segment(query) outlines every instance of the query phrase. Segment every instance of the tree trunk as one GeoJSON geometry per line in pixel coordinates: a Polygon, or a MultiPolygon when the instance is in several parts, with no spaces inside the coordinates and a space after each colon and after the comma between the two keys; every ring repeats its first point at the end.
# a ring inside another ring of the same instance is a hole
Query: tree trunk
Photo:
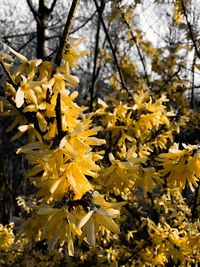
{"type": "Polygon", "coordinates": [[[37,58],[41,58],[43,59],[49,55],[48,40],[49,35],[48,24],[51,15],[51,11],[50,13],[49,10],[47,6],[48,0],[40,0],[39,3],[39,7],[38,11],[39,17],[37,21],[37,58]]]}

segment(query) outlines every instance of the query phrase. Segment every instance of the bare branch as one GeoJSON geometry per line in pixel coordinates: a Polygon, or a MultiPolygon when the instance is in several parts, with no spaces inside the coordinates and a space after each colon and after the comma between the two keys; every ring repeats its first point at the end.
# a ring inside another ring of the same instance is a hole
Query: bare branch
{"type": "Polygon", "coordinates": [[[59,91],[58,93],[56,103],[55,111],[56,113],[57,129],[58,131],[58,138],[59,136],[61,140],[62,136],[62,121],[61,106],[61,95],[59,91]]]}
{"type": "Polygon", "coordinates": [[[87,25],[88,22],[92,20],[96,13],[96,11],[87,19],[85,19],[87,20],[78,27],[72,31],[70,31],[70,34],[72,34],[76,32],[87,25]]]}
{"type": "MultiPolygon", "coordinates": [[[[98,55],[99,49],[99,42],[100,28],[101,24],[100,17],[99,15],[98,20],[96,36],[95,50],[94,55],[93,71],[92,78],[92,82],[89,92],[90,90],[90,110],[92,113],[93,108],[94,94],[94,88],[96,80],[96,76],[97,62],[98,55]]],[[[101,9],[101,14],[103,13],[103,9],[101,9]]]]}
{"type": "Polygon", "coordinates": [[[164,88],[165,86],[169,84],[170,80],[171,82],[173,78],[177,76],[178,76],[178,74],[180,71],[181,70],[181,66],[179,65],[178,64],[178,69],[174,74],[169,77],[159,89],[157,92],[161,92],[164,88]]]}
{"type": "Polygon", "coordinates": [[[29,35],[36,34],[36,31],[32,32],[23,33],[15,34],[11,35],[3,36],[4,39],[16,38],[25,36],[29,35]]]}
{"type": "Polygon", "coordinates": [[[115,64],[116,64],[117,70],[119,74],[120,79],[122,87],[127,91],[128,95],[132,96],[127,87],[125,83],[123,75],[121,70],[119,66],[118,59],[114,48],[109,34],[106,26],[102,16],[101,9],[98,5],[97,1],[95,0],[94,1],[95,5],[101,21],[106,37],[108,42],[110,46],[111,52],[112,52],[115,64]]]}
{"type": "Polygon", "coordinates": [[[181,2],[183,10],[184,15],[186,20],[187,25],[191,39],[194,46],[195,52],[196,50],[196,55],[197,55],[199,59],[200,57],[200,53],[197,47],[196,41],[193,33],[192,26],[189,21],[188,18],[188,17],[185,5],[183,0],[181,2]]]}
{"type": "Polygon", "coordinates": [[[19,52],[24,48],[31,42],[36,38],[36,35],[33,35],[29,40],[20,47],[17,51],[19,52]]]}
{"type": "Polygon", "coordinates": [[[195,83],[195,73],[194,69],[195,71],[196,59],[196,52],[195,50],[194,54],[192,66],[191,70],[192,74],[192,82],[191,93],[191,97],[190,102],[191,108],[194,108],[194,99],[195,83]]]}
{"type": "Polygon", "coordinates": [[[40,14],[38,12],[34,7],[31,0],[27,0],[27,3],[34,17],[37,22],[39,21],[40,14]]]}
{"type": "Polygon", "coordinates": [[[132,30],[131,31],[131,27],[129,23],[125,18],[124,13],[120,12],[121,16],[129,31],[131,35],[131,37],[136,47],[140,60],[142,64],[145,75],[146,81],[149,88],[150,84],[148,75],[145,64],[143,56],[140,50],[140,48],[138,44],[135,36],[132,30]]]}
{"type": "Polygon", "coordinates": [[[49,12],[52,13],[54,8],[57,1],[58,0],[54,0],[52,3],[51,7],[49,8],[49,12]]]}
{"type": "Polygon", "coordinates": [[[79,0],[73,0],[72,2],[68,16],[64,29],[62,36],[60,40],[60,43],[57,52],[55,60],[55,64],[58,66],[60,66],[62,58],[62,56],[66,41],[68,41],[68,39],[72,23],[79,0]]]}

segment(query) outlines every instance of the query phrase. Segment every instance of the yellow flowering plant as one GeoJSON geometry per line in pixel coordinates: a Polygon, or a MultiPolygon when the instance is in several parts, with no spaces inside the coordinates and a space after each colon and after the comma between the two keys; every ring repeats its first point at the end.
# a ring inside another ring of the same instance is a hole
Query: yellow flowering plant
{"type": "MultiPolygon", "coordinates": [[[[83,54],[75,50],[74,44],[69,44],[69,49],[63,54],[63,64],[56,69],[53,62],[47,62],[40,60],[29,60],[12,49],[9,50],[19,59],[20,63],[12,72],[8,65],[8,70],[11,79],[6,84],[5,93],[6,97],[1,99],[5,104],[4,116],[12,116],[14,121],[8,130],[17,129],[17,133],[12,139],[20,138],[24,133],[28,133],[28,143],[17,150],[17,154],[24,154],[30,167],[26,174],[38,190],[35,195],[37,201],[32,206],[31,216],[20,225],[20,232],[31,240],[46,240],[49,250],[53,249],[57,243],[68,242],[69,256],[74,254],[73,240],[75,236],[82,237],[82,227],[87,224],[87,233],[85,240],[91,245],[95,245],[95,234],[98,230],[98,225],[102,225],[112,231],[119,234],[119,229],[112,219],[119,215],[119,209],[124,203],[115,206],[104,201],[100,194],[97,198],[95,180],[101,167],[96,162],[102,158],[102,151],[93,152],[93,147],[105,144],[105,140],[94,137],[101,128],[91,125],[92,115],[84,112],[84,108],[78,106],[74,101],[77,96],[77,92],[70,93],[69,88],[77,85],[78,78],[70,74],[70,69],[75,67],[77,58],[83,54]],[[95,222],[95,233],[93,231],[95,222]]],[[[6,54],[5,59],[10,59],[6,54]]]]}
{"type": "MultiPolygon", "coordinates": [[[[175,48],[175,55],[162,56],[162,49],[156,49],[150,42],[145,40],[141,30],[131,24],[134,12],[134,7],[121,1],[112,1],[109,22],[118,21],[124,30],[124,39],[127,43],[129,53],[134,46],[141,60],[140,64],[118,49],[114,64],[110,52],[105,48],[100,49],[100,61],[109,65],[109,72],[98,79],[110,90],[108,95],[99,94],[89,106],[94,112],[88,112],[88,106],[78,104],[78,92],[74,91],[80,80],[74,73],[78,65],[78,59],[88,52],[77,49],[82,39],[66,39],[59,63],[57,56],[50,61],[39,59],[29,59],[9,47],[12,56],[5,53],[0,53],[0,61],[6,75],[2,86],[4,91],[1,96],[1,115],[9,118],[11,124],[5,132],[12,134],[11,141],[22,140],[24,144],[17,148],[17,154],[26,157],[28,166],[24,173],[33,186],[31,193],[17,198],[17,204],[20,210],[19,216],[12,218],[16,223],[6,226],[0,225],[0,264],[20,266],[60,266],[64,264],[68,266],[136,266],[142,267],[167,266],[198,266],[200,261],[199,226],[199,191],[200,163],[199,146],[178,141],[179,135],[192,124],[198,129],[198,113],[193,114],[196,120],[190,119],[191,111],[184,95],[187,81],[179,79],[178,75],[174,75],[174,65],[178,60],[179,47],[175,48]],[[146,56],[153,72],[147,72],[143,60],[146,56]],[[17,63],[13,60],[13,56],[17,58],[17,63]]],[[[174,12],[175,24],[179,25],[183,16],[179,2],[175,1],[174,12]]]]}

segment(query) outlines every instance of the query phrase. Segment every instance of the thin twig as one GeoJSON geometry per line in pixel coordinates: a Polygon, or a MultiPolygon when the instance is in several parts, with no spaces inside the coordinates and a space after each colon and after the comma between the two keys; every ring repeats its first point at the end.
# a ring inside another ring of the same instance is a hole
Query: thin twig
{"type": "Polygon", "coordinates": [[[49,8],[49,12],[52,13],[54,8],[57,1],[58,0],[54,0],[52,3],[51,7],[49,8]]]}
{"type": "Polygon", "coordinates": [[[172,79],[176,76],[177,76],[181,69],[181,67],[182,66],[178,65],[178,69],[173,75],[168,78],[169,79],[165,81],[163,85],[158,89],[160,90],[157,90],[157,92],[161,92],[164,87],[171,81],[172,81],[172,79]]]}
{"type": "Polygon", "coordinates": [[[109,34],[103,18],[101,13],[101,9],[98,5],[97,1],[95,0],[94,1],[95,5],[101,21],[103,28],[104,31],[108,42],[112,53],[117,70],[119,74],[120,79],[122,87],[126,90],[129,96],[133,96],[132,95],[129,91],[125,83],[123,75],[119,65],[117,56],[114,48],[109,34]]]}
{"type": "Polygon", "coordinates": [[[37,35],[33,35],[29,40],[20,47],[17,51],[19,52],[23,49],[30,43],[31,43],[36,36],[37,35]]]}
{"type": "Polygon", "coordinates": [[[36,34],[36,31],[34,31],[32,32],[23,33],[15,34],[11,35],[3,36],[4,39],[16,38],[25,36],[30,35],[36,34]]]}
{"type": "Polygon", "coordinates": [[[189,21],[188,18],[188,17],[185,5],[183,0],[181,2],[183,10],[184,16],[186,20],[187,25],[191,39],[194,46],[195,52],[196,50],[196,55],[197,55],[199,59],[200,57],[200,53],[197,47],[196,41],[193,33],[192,26],[189,21]]]}
{"type": "Polygon", "coordinates": [[[55,59],[55,64],[58,66],[60,66],[62,58],[63,53],[65,46],[66,41],[68,41],[68,39],[72,23],[79,0],[73,0],[71,5],[67,20],[65,25],[63,33],[61,37],[60,42],[55,59]]]}
{"type": "Polygon", "coordinates": [[[196,63],[196,52],[194,52],[194,56],[192,66],[192,81],[191,94],[191,98],[190,102],[191,108],[194,108],[194,97],[195,83],[195,73],[194,71],[196,63]]]}
{"type": "Polygon", "coordinates": [[[81,25],[74,29],[75,30],[70,31],[70,34],[73,34],[81,29],[87,25],[87,23],[88,23],[92,20],[96,13],[96,10],[91,16],[84,21],[81,25]]]}
{"type": "Polygon", "coordinates": [[[131,31],[131,27],[129,23],[125,18],[124,13],[121,13],[120,11],[121,16],[129,31],[132,39],[136,47],[140,60],[142,64],[145,75],[146,80],[148,87],[150,87],[150,83],[148,75],[145,64],[143,56],[140,50],[140,48],[137,42],[137,40],[132,30],[131,31]]]}
{"type": "MultiPolygon", "coordinates": [[[[94,56],[93,71],[92,78],[92,83],[90,89],[90,109],[91,113],[93,109],[94,93],[94,88],[96,80],[96,73],[97,65],[97,61],[99,50],[99,40],[100,30],[101,20],[100,22],[100,17],[98,17],[98,22],[97,26],[96,39],[95,49],[94,56]]],[[[103,8],[102,11],[100,12],[103,12],[103,8]]]]}
{"type": "Polygon", "coordinates": [[[58,93],[56,103],[55,111],[56,113],[56,118],[57,124],[58,136],[61,140],[62,136],[62,121],[61,106],[61,95],[59,91],[58,93]]]}
{"type": "Polygon", "coordinates": [[[29,0],[27,0],[27,3],[36,21],[39,22],[40,14],[38,12],[33,6],[32,2],[29,0]]]}

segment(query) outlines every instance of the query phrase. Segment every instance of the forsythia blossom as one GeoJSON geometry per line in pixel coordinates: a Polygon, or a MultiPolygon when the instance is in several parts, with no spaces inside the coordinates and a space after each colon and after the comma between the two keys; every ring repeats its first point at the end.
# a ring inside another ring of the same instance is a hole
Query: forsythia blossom
{"type": "Polygon", "coordinates": [[[167,178],[168,184],[170,188],[177,187],[181,188],[182,190],[185,186],[187,180],[188,182],[190,187],[193,192],[194,188],[198,186],[197,181],[199,180],[200,176],[200,156],[198,150],[198,146],[194,145],[188,145],[182,144],[183,148],[181,151],[179,148],[179,146],[176,142],[169,150],[169,152],[167,153],[160,154],[157,159],[162,167],[160,171],[161,176],[167,176],[167,178]]]}
{"type": "MultiPolygon", "coordinates": [[[[65,49],[61,66],[56,67],[53,62],[42,61],[42,59],[30,60],[10,48],[11,52],[17,57],[20,62],[18,66],[10,68],[11,57],[6,55],[1,56],[2,64],[6,64],[10,79],[6,84],[6,97],[1,99],[6,107],[3,116],[13,116],[14,121],[7,131],[15,129],[19,131],[14,135],[13,140],[20,138],[22,134],[28,133],[28,143],[18,149],[16,153],[24,153],[31,168],[25,173],[37,188],[36,198],[29,211],[29,217],[20,225],[20,232],[26,235],[29,240],[46,241],[49,250],[53,250],[57,243],[62,244],[67,242],[69,255],[74,255],[73,238],[85,235],[81,228],[86,224],[88,229],[87,240],[89,244],[94,245],[95,235],[98,229],[94,231],[94,225],[102,225],[109,230],[115,233],[119,233],[119,228],[112,219],[119,216],[119,209],[123,204],[114,204],[115,210],[112,205],[105,201],[103,196],[95,191],[96,178],[100,169],[97,161],[102,159],[103,151],[93,151],[93,147],[105,144],[105,140],[96,137],[101,128],[92,126],[92,114],[86,114],[83,107],[81,107],[74,101],[78,94],[77,92],[70,93],[69,89],[78,85],[79,78],[70,74],[70,70],[76,67],[78,58],[87,52],[80,52],[75,48],[81,41],[73,40],[65,49]],[[86,197],[89,193],[89,198],[86,197]]],[[[3,249],[8,249],[12,240],[11,231],[3,227],[1,236],[3,249]]]]}
{"type": "Polygon", "coordinates": [[[13,228],[13,224],[7,225],[9,226],[3,226],[1,223],[0,226],[0,250],[7,251],[8,251],[14,242],[14,234],[12,228],[13,228]]]}

